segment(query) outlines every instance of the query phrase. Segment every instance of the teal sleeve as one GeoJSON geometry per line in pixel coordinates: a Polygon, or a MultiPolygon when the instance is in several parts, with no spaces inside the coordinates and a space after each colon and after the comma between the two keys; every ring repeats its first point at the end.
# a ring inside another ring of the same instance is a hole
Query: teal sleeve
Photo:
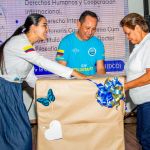
{"type": "Polygon", "coordinates": [[[99,60],[104,60],[105,58],[105,53],[104,46],[103,42],[99,40],[99,42],[97,44],[97,49],[96,58],[97,62],[99,60]]]}
{"type": "Polygon", "coordinates": [[[67,61],[68,55],[67,51],[68,52],[67,48],[68,50],[68,43],[66,39],[65,38],[63,39],[62,40],[59,45],[57,51],[56,57],[55,60],[58,61],[67,61]]]}

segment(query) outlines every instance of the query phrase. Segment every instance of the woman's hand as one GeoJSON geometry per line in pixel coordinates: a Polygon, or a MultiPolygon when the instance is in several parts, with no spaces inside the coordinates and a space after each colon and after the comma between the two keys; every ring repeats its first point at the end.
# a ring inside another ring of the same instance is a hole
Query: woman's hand
{"type": "Polygon", "coordinates": [[[90,79],[94,77],[92,76],[87,76],[78,72],[74,70],[73,71],[71,75],[77,78],[78,79],[90,79]]]}

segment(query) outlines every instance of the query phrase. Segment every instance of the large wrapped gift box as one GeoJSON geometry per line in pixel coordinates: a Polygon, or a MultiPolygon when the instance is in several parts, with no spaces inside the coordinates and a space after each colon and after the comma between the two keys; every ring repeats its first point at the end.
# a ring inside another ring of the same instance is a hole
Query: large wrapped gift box
{"type": "MultiPolygon", "coordinates": [[[[49,104],[49,106],[45,106],[41,103],[37,102],[37,108],[38,130],[37,149],[40,150],[125,150],[124,143],[124,125],[123,121],[124,115],[124,102],[120,100],[120,105],[112,108],[108,108],[104,106],[102,106],[97,102],[96,95],[98,89],[95,84],[87,80],[81,80],[73,79],[75,80],[56,79],[52,79],[44,78],[38,80],[36,84],[35,94],[36,98],[46,97],[49,89],[52,89],[53,93],[55,97],[55,101],[49,104]],[[62,126],[62,138],[55,140],[48,140],[45,136],[45,132],[49,127],[50,122],[54,120],[59,120],[62,126]]],[[[96,78],[91,80],[97,83],[103,83],[107,79],[104,77],[102,78],[96,78]]],[[[119,76],[119,80],[123,85],[124,78],[119,76]]]]}

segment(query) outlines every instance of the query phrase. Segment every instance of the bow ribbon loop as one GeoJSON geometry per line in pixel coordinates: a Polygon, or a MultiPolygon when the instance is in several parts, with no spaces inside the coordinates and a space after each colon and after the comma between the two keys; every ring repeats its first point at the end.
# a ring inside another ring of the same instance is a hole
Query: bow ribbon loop
{"type": "Polygon", "coordinates": [[[124,100],[125,98],[123,91],[123,87],[122,83],[118,80],[118,77],[115,77],[111,80],[108,78],[105,80],[104,85],[101,83],[98,84],[93,81],[89,79],[88,80],[92,82],[97,86],[98,90],[96,94],[97,101],[101,106],[105,106],[106,107],[111,108],[116,105],[118,106],[120,102],[120,100],[124,100]]]}

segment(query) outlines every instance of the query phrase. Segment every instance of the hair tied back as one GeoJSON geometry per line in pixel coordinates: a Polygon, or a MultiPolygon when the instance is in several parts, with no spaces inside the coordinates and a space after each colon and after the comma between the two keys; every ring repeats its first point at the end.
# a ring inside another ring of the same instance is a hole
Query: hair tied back
{"type": "Polygon", "coordinates": [[[22,31],[22,33],[27,29],[25,28],[23,28],[22,31]]]}

